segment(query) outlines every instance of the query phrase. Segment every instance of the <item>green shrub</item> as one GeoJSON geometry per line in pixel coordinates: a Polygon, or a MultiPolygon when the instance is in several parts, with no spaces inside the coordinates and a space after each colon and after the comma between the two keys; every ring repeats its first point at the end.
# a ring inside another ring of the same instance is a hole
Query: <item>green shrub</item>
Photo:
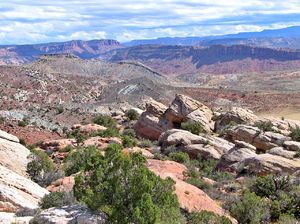
{"type": "Polygon", "coordinates": [[[68,205],[71,205],[75,203],[75,199],[72,193],[70,192],[52,192],[50,193],[45,195],[41,200],[39,204],[39,206],[43,209],[47,209],[53,207],[60,207],[68,205]]]}
{"type": "Polygon", "coordinates": [[[130,120],[137,120],[139,116],[139,114],[136,110],[132,109],[131,109],[127,111],[126,114],[126,115],[129,119],[130,120]]]}
{"type": "Polygon", "coordinates": [[[106,130],[102,131],[97,134],[98,135],[105,138],[112,137],[119,137],[120,135],[119,130],[115,128],[107,128],[106,130]]]}
{"type": "Polygon", "coordinates": [[[276,194],[276,185],[275,187],[274,177],[271,175],[267,175],[269,176],[259,177],[256,178],[254,183],[250,186],[250,190],[260,197],[268,197],[276,194]]]}
{"type": "Polygon", "coordinates": [[[184,152],[170,152],[168,156],[170,159],[179,163],[187,163],[189,160],[190,159],[188,154],[184,152]]]}
{"type": "Polygon", "coordinates": [[[86,169],[86,166],[92,166],[95,161],[93,161],[93,158],[95,158],[99,155],[101,155],[101,152],[96,147],[92,146],[93,147],[79,148],[78,148],[70,153],[69,154],[65,160],[64,166],[64,170],[66,175],[69,176],[73,174],[86,169]]]}
{"type": "Polygon", "coordinates": [[[242,195],[239,201],[231,205],[230,212],[233,217],[237,219],[240,224],[257,224],[262,223],[262,222],[267,215],[268,214],[268,210],[266,205],[262,199],[254,193],[253,192],[245,191],[242,195]]]}
{"type": "Polygon", "coordinates": [[[26,146],[26,141],[23,139],[19,139],[19,143],[25,146],[26,146]]]}
{"type": "Polygon", "coordinates": [[[139,147],[144,148],[150,148],[154,146],[152,145],[154,145],[152,141],[147,139],[142,139],[144,140],[141,140],[138,144],[139,147]]]}
{"type": "Polygon", "coordinates": [[[27,127],[25,126],[29,125],[29,121],[28,118],[23,118],[23,120],[19,121],[18,122],[18,126],[23,127],[27,127]]]}
{"type": "Polygon", "coordinates": [[[261,130],[265,132],[270,131],[272,131],[270,132],[274,131],[274,129],[273,125],[271,121],[258,121],[260,122],[256,122],[255,125],[257,127],[261,130]]]}
{"type": "Polygon", "coordinates": [[[60,106],[56,108],[57,110],[57,114],[60,114],[64,112],[64,108],[61,106],[60,106]]]}
{"type": "Polygon", "coordinates": [[[93,120],[94,123],[100,125],[104,126],[108,128],[115,128],[117,124],[115,120],[109,116],[105,115],[100,115],[96,117],[93,120]]]}
{"type": "Polygon", "coordinates": [[[187,120],[189,121],[183,122],[181,124],[181,129],[186,130],[194,134],[199,135],[201,133],[205,133],[205,131],[202,124],[198,122],[191,120],[187,120]]]}
{"type": "Polygon", "coordinates": [[[53,172],[54,170],[54,164],[52,161],[44,151],[34,149],[30,152],[32,153],[29,155],[30,162],[27,165],[27,172],[32,180],[38,183],[40,181],[41,181],[46,173],[53,172]]]}
{"type": "Polygon", "coordinates": [[[300,150],[299,148],[294,156],[296,158],[300,158],[300,150]]]}
{"type": "Polygon", "coordinates": [[[105,151],[105,156],[99,155],[92,159],[96,161],[93,167],[86,166],[85,172],[89,172],[89,175],[78,175],[75,179],[75,183],[74,192],[76,197],[79,201],[83,202],[94,211],[99,209],[108,215],[110,223],[136,223],[147,224],[162,223],[160,224],[177,223],[180,218],[180,210],[178,200],[174,192],[174,181],[169,178],[163,180],[148,169],[145,164],[146,160],[141,154],[134,153],[129,155],[122,153],[122,148],[118,145],[111,144],[105,151]]]}
{"type": "Polygon", "coordinates": [[[1,116],[0,117],[0,124],[3,124],[5,122],[5,118],[1,116]]]}
{"type": "Polygon", "coordinates": [[[231,224],[231,222],[228,218],[224,216],[220,216],[212,212],[208,211],[203,211],[199,212],[194,212],[188,215],[187,220],[187,224],[231,224]]]}
{"type": "Polygon", "coordinates": [[[134,129],[128,128],[123,131],[123,135],[125,135],[135,138],[136,137],[136,133],[135,133],[134,129]]]}
{"type": "Polygon", "coordinates": [[[131,148],[137,146],[137,141],[136,139],[129,136],[123,136],[122,139],[122,145],[127,148],[131,148]]]}
{"type": "Polygon", "coordinates": [[[297,126],[296,128],[291,128],[291,131],[290,136],[292,139],[292,140],[296,141],[300,141],[300,127],[297,126]]]}
{"type": "Polygon", "coordinates": [[[79,145],[83,143],[88,137],[88,136],[82,133],[81,132],[79,129],[76,129],[72,131],[67,134],[68,138],[74,138],[76,141],[77,145],[79,145]]]}
{"type": "Polygon", "coordinates": [[[296,219],[293,215],[287,214],[284,214],[280,215],[278,222],[276,223],[278,224],[298,224],[299,222],[300,221],[296,219]]]}

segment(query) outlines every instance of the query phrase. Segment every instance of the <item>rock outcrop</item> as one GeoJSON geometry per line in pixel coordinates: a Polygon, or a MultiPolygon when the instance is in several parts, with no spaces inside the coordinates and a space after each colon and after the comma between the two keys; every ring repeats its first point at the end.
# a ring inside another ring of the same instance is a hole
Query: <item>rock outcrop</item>
{"type": "Polygon", "coordinates": [[[238,125],[231,128],[226,132],[226,139],[230,140],[231,141],[243,141],[250,144],[254,146],[259,150],[266,151],[278,146],[282,146],[285,141],[289,141],[291,139],[290,138],[278,133],[270,132],[265,132],[261,131],[258,127],[256,127],[245,125],[238,125]]]}
{"type": "Polygon", "coordinates": [[[257,155],[254,151],[248,148],[238,148],[234,147],[236,148],[230,149],[228,153],[224,154],[218,162],[218,168],[225,170],[233,171],[237,171],[238,167],[238,163],[245,160],[246,159],[254,157],[257,155]]]}
{"type": "Polygon", "coordinates": [[[153,140],[157,140],[161,134],[163,132],[169,129],[178,128],[180,127],[181,123],[186,121],[191,120],[195,121],[201,124],[203,128],[206,132],[211,132],[215,123],[212,121],[213,113],[209,108],[200,102],[186,96],[178,94],[168,108],[162,104],[152,100],[146,104],[146,111],[142,113],[138,121],[134,127],[137,134],[142,137],[153,140]]]}
{"type": "Polygon", "coordinates": [[[86,206],[82,205],[74,205],[70,206],[66,206],[59,208],[50,208],[41,212],[41,213],[34,217],[34,223],[41,224],[68,224],[72,223],[83,224],[104,224],[108,223],[107,220],[107,216],[103,213],[99,212],[95,213],[92,213],[86,206]]]}
{"type": "Polygon", "coordinates": [[[187,131],[178,129],[172,129],[165,132],[161,135],[159,139],[159,143],[161,146],[163,151],[167,151],[170,146],[174,147],[178,150],[183,151],[187,153],[192,157],[196,158],[199,154],[205,158],[220,159],[223,154],[235,146],[231,143],[221,138],[216,137],[208,135],[199,136],[187,131]]]}
{"type": "Polygon", "coordinates": [[[210,132],[213,128],[213,123],[212,119],[213,113],[210,108],[209,108],[200,102],[193,99],[184,95],[182,95],[178,94],[173,101],[167,110],[165,111],[164,116],[168,122],[168,127],[171,128],[175,128],[179,126],[183,122],[187,120],[192,120],[201,123],[205,131],[210,132]]]}
{"type": "Polygon", "coordinates": [[[175,187],[175,192],[178,197],[181,208],[190,212],[195,211],[200,211],[204,210],[211,211],[215,213],[220,215],[224,215],[225,211],[213,200],[204,192],[200,189],[192,185],[185,182],[184,181],[185,176],[184,173],[188,169],[184,165],[171,161],[148,160],[147,165],[149,169],[157,175],[164,179],[170,177],[176,182],[175,187]]]}
{"type": "Polygon", "coordinates": [[[234,107],[230,110],[220,114],[217,118],[215,122],[215,130],[220,130],[224,128],[229,125],[234,124],[245,124],[249,125],[253,124],[259,120],[259,118],[250,110],[242,108],[236,107],[234,107]]]}
{"type": "Polygon", "coordinates": [[[167,108],[166,106],[156,101],[152,100],[146,103],[146,111],[142,113],[134,127],[135,130],[138,135],[144,138],[145,138],[153,140],[157,140],[162,132],[166,130],[166,122],[162,117],[162,116],[164,112],[167,108]]]}
{"type": "Polygon", "coordinates": [[[26,168],[28,161],[29,161],[27,157],[29,156],[30,152],[27,148],[20,144],[18,138],[3,131],[0,131],[0,165],[1,165],[21,175],[25,176],[26,174],[26,168]]]}
{"type": "Polygon", "coordinates": [[[300,169],[300,159],[288,159],[281,156],[269,154],[270,153],[264,153],[266,154],[261,154],[244,160],[240,162],[238,166],[241,173],[242,172],[253,173],[261,175],[266,175],[271,173],[276,174],[290,173],[291,174],[295,172],[300,169]]]}
{"type": "Polygon", "coordinates": [[[0,165],[0,212],[15,212],[19,209],[23,208],[27,208],[34,209],[38,207],[38,203],[43,196],[49,192],[32,181],[4,167],[0,165]]]}

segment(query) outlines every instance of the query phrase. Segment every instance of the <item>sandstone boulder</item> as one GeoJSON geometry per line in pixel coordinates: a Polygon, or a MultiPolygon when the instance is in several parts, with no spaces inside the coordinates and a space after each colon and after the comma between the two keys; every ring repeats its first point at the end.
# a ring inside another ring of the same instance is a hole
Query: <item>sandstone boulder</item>
{"type": "Polygon", "coordinates": [[[138,120],[134,126],[134,129],[139,136],[145,138],[153,140],[157,140],[162,132],[166,130],[167,129],[166,125],[166,121],[162,118],[162,116],[164,112],[167,108],[166,106],[160,103],[153,100],[152,100],[146,103],[146,111],[142,113],[138,120]]]}
{"type": "Polygon", "coordinates": [[[232,107],[231,110],[224,112],[226,113],[221,113],[217,118],[215,122],[215,130],[220,130],[229,125],[234,123],[235,124],[246,124],[250,125],[255,123],[258,119],[258,117],[250,110],[242,108],[236,107],[232,107]]]}
{"type": "Polygon", "coordinates": [[[1,130],[0,131],[0,138],[6,140],[13,142],[19,143],[19,139],[15,136],[1,130]]]}
{"type": "Polygon", "coordinates": [[[0,212],[0,223],[3,224],[29,224],[31,219],[34,218],[31,216],[19,217],[15,216],[15,214],[14,213],[0,212]]]}
{"type": "Polygon", "coordinates": [[[167,110],[165,111],[164,116],[168,122],[168,127],[170,128],[174,128],[178,127],[181,123],[187,120],[191,120],[196,121],[202,124],[205,131],[209,132],[213,129],[213,125],[214,125],[212,120],[213,112],[206,106],[200,102],[186,96],[178,94],[173,101],[167,110]]]}
{"type": "Polygon", "coordinates": [[[32,181],[0,165],[0,212],[14,212],[22,208],[27,208],[34,209],[38,207],[38,203],[43,196],[49,192],[32,181]]]}
{"type": "Polygon", "coordinates": [[[1,165],[21,175],[27,176],[26,175],[26,167],[29,160],[28,159],[30,152],[27,148],[20,144],[18,138],[3,131],[0,131],[0,165],[1,165]]]}
{"type": "Polygon", "coordinates": [[[74,205],[70,206],[65,206],[60,208],[56,208],[54,207],[43,211],[34,218],[34,223],[41,224],[68,224],[72,223],[81,224],[104,224],[108,223],[107,220],[107,216],[103,213],[99,212],[95,213],[92,213],[86,206],[82,205],[74,205]]]}
{"type": "Polygon", "coordinates": [[[231,141],[243,141],[250,144],[254,146],[258,149],[264,151],[270,150],[272,148],[283,145],[284,142],[290,140],[290,138],[278,133],[270,132],[264,132],[259,129],[259,128],[251,126],[245,125],[238,125],[228,130],[227,130],[225,138],[231,141]]]}
{"type": "Polygon", "coordinates": [[[222,156],[217,165],[218,167],[218,168],[232,171],[236,171],[238,163],[248,158],[255,157],[257,154],[252,150],[248,148],[234,148],[222,156]]]}
{"type": "Polygon", "coordinates": [[[288,159],[281,156],[269,154],[270,153],[265,153],[267,154],[261,154],[244,160],[240,162],[239,167],[239,171],[240,171],[262,175],[267,175],[271,173],[278,174],[288,173],[291,174],[295,172],[300,169],[300,159],[288,159]]]}
{"type": "Polygon", "coordinates": [[[276,155],[289,159],[293,159],[295,157],[296,153],[296,152],[286,150],[282,147],[275,147],[268,151],[269,154],[276,155]]]}
{"type": "Polygon", "coordinates": [[[199,154],[206,158],[219,159],[223,154],[235,146],[231,143],[221,138],[216,137],[208,135],[198,136],[200,135],[195,135],[190,132],[184,130],[176,129],[172,129],[165,132],[161,135],[159,139],[159,143],[162,147],[162,151],[166,151],[169,146],[174,146],[178,150],[186,152],[192,157],[197,157],[198,153],[199,154]]]}
{"type": "Polygon", "coordinates": [[[294,151],[298,151],[300,148],[300,142],[292,141],[285,141],[283,144],[283,145],[287,150],[294,151]]]}

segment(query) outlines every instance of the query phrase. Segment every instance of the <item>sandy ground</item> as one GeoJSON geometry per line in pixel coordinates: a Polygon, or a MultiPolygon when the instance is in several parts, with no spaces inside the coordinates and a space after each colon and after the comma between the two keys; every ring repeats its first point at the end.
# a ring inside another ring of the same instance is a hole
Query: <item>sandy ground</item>
{"type": "Polygon", "coordinates": [[[300,120],[300,108],[298,109],[286,108],[282,108],[284,109],[279,109],[275,111],[269,112],[264,113],[264,112],[256,114],[259,116],[262,117],[271,117],[280,118],[284,117],[284,118],[296,120],[300,120]]]}

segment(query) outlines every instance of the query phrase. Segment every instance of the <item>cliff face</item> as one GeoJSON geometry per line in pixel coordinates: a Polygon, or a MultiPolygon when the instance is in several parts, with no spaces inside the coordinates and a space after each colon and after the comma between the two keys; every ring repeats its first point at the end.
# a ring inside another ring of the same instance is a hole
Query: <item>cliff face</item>
{"type": "Polygon", "coordinates": [[[2,61],[3,64],[20,64],[33,61],[35,59],[44,54],[55,54],[70,53],[78,56],[85,59],[97,57],[102,54],[113,49],[120,48],[121,44],[115,40],[94,40],[88,41],[76,40],[71,41],[58,43],[50,43],[30,45],[20,45],[4,46],[0,47],[0,62],[2,61]]]}
{"type": "Polygon", "coordinates": [[[129,48],[119,49],[111,53],[107,54],[107,58],[112,61],[131,60],[136,60],[148,65],[165,74],[183,74],[199,72],[220,73],[220,74],[253,71],[266,71],[270,70],[298,68],[300,67],[300,51],[293,50],[264,48],[241,45],[226,46],[222,45],[214,45],[209,47],[185,46],[172,46],[150,45],[143,45],[129,48]]]}

